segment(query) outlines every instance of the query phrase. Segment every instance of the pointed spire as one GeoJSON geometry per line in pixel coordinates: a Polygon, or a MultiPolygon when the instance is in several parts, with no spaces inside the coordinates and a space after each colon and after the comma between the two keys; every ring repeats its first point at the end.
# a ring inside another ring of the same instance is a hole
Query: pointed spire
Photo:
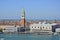
{"type": "Polygon", "coordinates": [[[21,18],[25,18],[25,11],[23,7],[22,10],[21,18]]]}

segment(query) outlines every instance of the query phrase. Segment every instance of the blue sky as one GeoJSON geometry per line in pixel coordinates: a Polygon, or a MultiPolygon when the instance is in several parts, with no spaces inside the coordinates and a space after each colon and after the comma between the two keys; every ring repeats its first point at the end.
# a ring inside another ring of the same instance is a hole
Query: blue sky
{"type": "Polygon", "coordinates": [[[21,10],[24,6],[26,17],[26,19],[40,19],[38,20],[45,19],[60,19],[60,0],[0,0],[0,19],[20,19],[21,15],[21,10]]]}

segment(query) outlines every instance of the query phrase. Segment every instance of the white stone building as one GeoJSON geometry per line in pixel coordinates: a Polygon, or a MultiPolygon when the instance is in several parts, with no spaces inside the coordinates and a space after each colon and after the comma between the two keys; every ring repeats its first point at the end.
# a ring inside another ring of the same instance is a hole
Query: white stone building
{"type": "Polygon", "coordinates": [[[13,26],[5,26],[4,30],[2,31],[5,32],[17,32],[17,27],[13,26]]]}
{"type": "Polygon", "coordinates": [[[55,29],[57,33],[60,33],[60,28],[57,28],[55,29]]]}
{"type": "Polygon", "coordinates": [[[51,24],[44,22],[43,23],[39,22],[38,24],[34,23],[30,25],[30,32],[47,32],[52,33],[52,25],[57,25],[55,24],[51,24]]]}

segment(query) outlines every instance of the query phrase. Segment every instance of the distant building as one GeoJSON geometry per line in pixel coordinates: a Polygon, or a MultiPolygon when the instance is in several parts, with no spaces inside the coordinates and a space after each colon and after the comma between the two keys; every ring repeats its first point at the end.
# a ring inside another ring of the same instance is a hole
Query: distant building
{"type": "Polygon", "coordinates": [[[51,24],[44,22],[43,23],[39,22],[38,24],[34,23],[30,25],[30,32],[45,32],[52,33],[52,25],[56,25],[55,24],[51,24]]]}
{"type": "Polygon", "coordinates": [[[57,33],[60,33],[60,28],[57,28],[55,29],[57,33]]]}
{"type": "Polygon", "coordinates": [[[60,25],[53,25],[52,28],[52,32],[56,32],[60,27],[60,25]]]}
{"type": "Polygon", "coordinates": [[[5,33],[10,32],[17,32],[17,27],[13,26],[6,26],[3,31],[3,32],[7,32],[5,33]]]}

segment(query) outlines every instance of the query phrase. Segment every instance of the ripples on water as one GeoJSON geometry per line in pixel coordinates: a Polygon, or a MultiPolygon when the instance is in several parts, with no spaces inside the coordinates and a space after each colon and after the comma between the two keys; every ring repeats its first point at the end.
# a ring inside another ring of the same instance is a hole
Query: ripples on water
{"type": "Polygon", "coordinates": [[[39,35],[27,34],[0,34],[0,40],[60,40],[60,35],[39,35]]]}

